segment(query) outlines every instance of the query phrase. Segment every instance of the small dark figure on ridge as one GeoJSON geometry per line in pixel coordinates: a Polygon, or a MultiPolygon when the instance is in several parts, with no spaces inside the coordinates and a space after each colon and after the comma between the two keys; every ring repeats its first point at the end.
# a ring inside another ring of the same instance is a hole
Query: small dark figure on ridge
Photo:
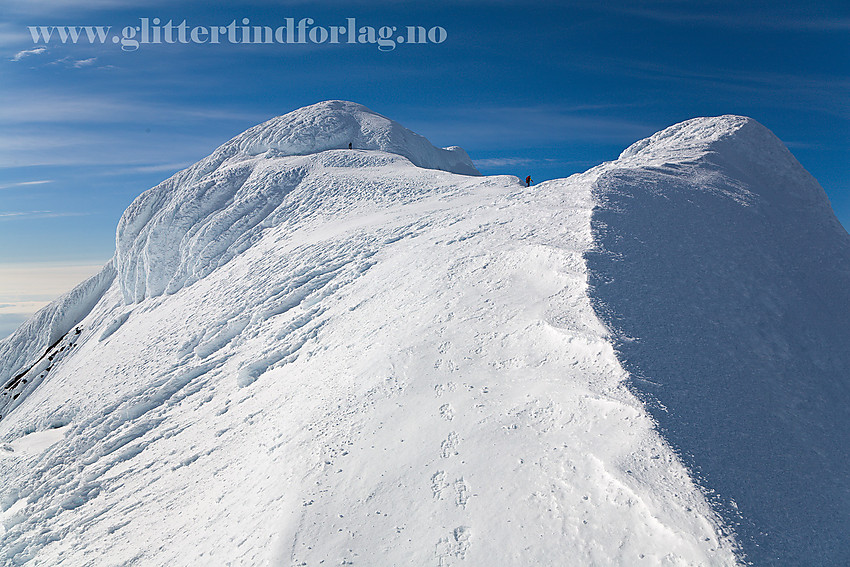
{"type": "Polygon", "coordinates": [[[526,186],[529,187],[533,181],[530,175],[528,176],[527,176],[525,180],[526,182],[526,186]]]}

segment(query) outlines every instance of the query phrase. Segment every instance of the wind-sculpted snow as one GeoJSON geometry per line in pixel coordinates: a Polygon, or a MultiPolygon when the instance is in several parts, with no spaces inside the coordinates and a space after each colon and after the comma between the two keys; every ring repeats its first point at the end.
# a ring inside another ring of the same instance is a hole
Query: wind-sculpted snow
{"type": "MultiPolygon", "coordinates": [[[[696,118],[679,123],[634,143],[622,152],[617,161],[618,165],[634,165],[641,168],[666,162],[685,161],[693,162],[711,152],[721,140],[733,138],[735,143],[739,148],[751,145],[757,152],[765,137],[759,134],[754,140],[749,134],[754,130],[765,131],[762,127],[750,119],[742,116],[726,115],[712,118],[696,118]]],[[[774,145],[775,141],[771,139],[769,144],[774,145]]]]}
{"type": "Polygon", "coordinates": [[[619,356],[633,376],[631,387],[645,399],[666,437],[675,445],[706,487],[716,491],[716,505],[737,532],[747,557],[757,565],[850,565],[850,498],[847,487],[850,464],[850,277],[850,238],[835,218],[822,189],[768,130],[754,121],[738,117],[690,120],[636,144],[597,180],[594,191],[600,204],[593,217],[594,236],[601,248],[588,256],[593,298],[616,334],[619,356]],[[650,158],[653,167],[646,167],[641,158],[650,158]]]}
{"type": "Polygon", "coordinates": [[[7,564],[76,565],[108,560],[116,564],[258,564],[466,565],[561,564],[566,556],[578,564],[733,565],[735,545],[637,400],[623,386],[624,375],[588,300],[583,255],[590,246],[591,195],[586,178],[547,183],[529,192],[513,177],[466,176],[417,167],[404,157],[379,150],[333,149],[305,156],[281,156],[276,151],[201,162],[140,197],[123,217],[118,235],[118,278],[79,326],[61,360],[0,424],[0,435],[10,443],[0,450],[2,553],[7,564]]]}
{"type": "Polygon", "coordinates": [[[197,181],[188,184],[185,174],[176,176],[144,194],[134,202],[121,219],[117,237],[117,259],[119,279],[126,301],[137,301],[164,293],[172,293],[202,278],[250,246],[270,223],[269,217],[280,207],[286,197],[302,180],[304,173],[293,161],[282,157],[276,163],[281,169],[257,167],[255,160],[220,167],[197,181]]]}
{"type": "Polygon", "coordinates": [[[297,215],[332,214],[333,210],[316,210],[320,203],[331,204],[334,209],[366,195],[374,197],[331,173],[340,168],[386,166],[407,160],[420,167],[479,175],[462,149],[442,150],[435,148],[424,138],[360,105],[339,101],[329,101],[305,108],[258,125],[221,146],[212,155],[140,196],[122,216],[117,233],[117,264],[120,285],[126,301],[135,302],[164,293],[170,294],[202,278],[251,246],[265,229],[283,222],[298,223],[301,219],[297,215]],[[318,153],[322,158],[294,157],[318,153]],[[319,153],[338,148],[346,148],[339,152],[319,153]],[[346,149],[349,142],[353,142],[354,150],[346,149]]]}
{"type": "Polygon", "coordinates": [[[782,549],[768,536],[757,540],[770,554],[809,552],[830,561],[847,499],[837,489],[845,462],[846,401],[846,312],[826,308],[828,296],[846,302],[844,243],[815,248],[817,238],[836,240],[837,225],[818,189],[761,126],[739,117],[694,120],[632,147],[621,159],[576,176],[525,189],[514,176],[483,177],[426,156],[449,157],[393,123],[351,103],[330,102],[303,109],[250,130],[135,200],[118,225],[115,281],[109,270],[76,302],[54,304],[46,313],[78,313],[55,329],[27,331],[38,344],[15,339],[26,367],[14,386],[22,393],[0,422],[0,561],[5,565],[450,565],[737,565],[741,546],[754,558],[754,529],[773,529],[793,542],[782,549]],[[789,500],[813,528],[808,549],[777,506],[789,500]],[[813,487],[786,499],[805,471],[813,487]],[[786,231],[787,214],[800,208],[800,228],[786,231]],[[769,161],[751,163],[766,139],[769,161]],[[741,516],[729,516],[730,497],[740,503],[741,516]],[[686,457],[690,472],[658,427],[686,457]],[[834,527],[822,522],[829,512],[840,518],[834,527]],[[829,481],[802,465],[808,458],[829,481]],[[773,175],[759,185],[762,168],[773,175]]]}
{"type": "Polygon", "coordinates": [[[0,397],[0,418],[4,417],[17,403],[18,398],[27,390],[31,390],[35,385],[31,383],[29,388],[23,388],[25,384],[15,378],[27,372],[39,361],[49,356],[48,350],[70,332],[91,310],[114,280],[116,274],[111,260],[101,272],[90,278],[39,311],[11,335],[0,342],[0,386],[2,390],[0,397]]]}
{"type": "Polygon", "coordinates": [[[480,175],[465,152],[456,146],[444,149],[435,148],[423,137],[359,104],[343,101],[325,101],[273,119],[252,128],[222,146],[219,151],[230,152],[245,155],[258,155],[271,149],[284,155],[301,155],[318,153],[330,149],[345,149],[350,142],[355,149],[378,150],[403,156],[419,167],[443,170],[466,175],[480,175]]]}
{"type": "Polygon", "coordinates": [[[86,319],[74,353],[16,410],[17,420],[0,423],[0,433],[14,442],[0,458],[0,472],[10,481],[0,490],[5,530],[0,546],[9,564],[81,565],[107,557],[116,564],[335,564],[508,565],[520,554],[531,564],[553,564],[571,556],[579,563],[734,564],[733,543],[722,533],[708,505],[638,403],[621,385],[623,376],[586,297],[582,254],[590,244],[590,194],[581,183],[555,182],[528,193],[515,178],[466,177],[413,167],[409,162],[376,151],[376,165],[334,169],[355,155],[345,150],[288,162],[293,169],[312,168],[316,187],[300,195],[311,204],[291,205],[285,221],[263,232],[249,249],[178,292],[125,306],[116,285],[86,319]],[[26,433],[46,434],[58,425],[64,428],[48,447],[36,452],[26,433]]]}

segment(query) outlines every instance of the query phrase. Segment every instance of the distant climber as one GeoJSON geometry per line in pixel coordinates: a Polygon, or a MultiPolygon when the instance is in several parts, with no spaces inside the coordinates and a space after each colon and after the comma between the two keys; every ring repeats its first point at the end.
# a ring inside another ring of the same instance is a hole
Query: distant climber
{"type": "Polygon", "coordinates": [[[350,149],[352,149],[352,144],[353,143],[349,142],[348,147],[350,149]]]}
{"type": "Polygon", "coordinates": [[[529,187],[533,181],[530,175],[528,176],[527,176],[525,180],[526,182],[526,186],[529,187]]]}

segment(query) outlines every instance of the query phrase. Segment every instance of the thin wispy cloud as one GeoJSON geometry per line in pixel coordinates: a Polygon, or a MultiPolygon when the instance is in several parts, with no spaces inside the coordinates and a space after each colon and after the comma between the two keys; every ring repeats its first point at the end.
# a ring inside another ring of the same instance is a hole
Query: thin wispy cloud
{"type": "Polygon", "coordinates": [[[805,89],[812,92],[827,90],[831,88],[850,90],[850,78],[824,77],[820,76],[749,70],[743,71],[727,68],[721,70],[711,71],[702,70],[691,66],[681,66],[624,58],[600,58],[590,64],[595,65],[603,64],[609,67],[616,66],[623,72],[630,70],[635,74],[642,74],[646,77],[651,78],[667,77],[733,83],[746,83],[754,85],[775,88],[784,88],[805,89]]]}
{"type": "Polygon", "coordinates": [[[95,11],[107,9],[127,9],[135,7],[142,8],[147,8],[158,5],[166,4],[166,0],[43,0],[6,0],[3,8],[10,12],[22,15],[42,15],[46,13],[59,13],[72,11],[76,14],[80,11],[95,11]]]}
{"type": "Polygon", "coordinates": [[[100,131],[78,131],[70,125],[56,125],[42,128],[37,132],[30,132],[27,126],[10,127],[0,130],[0,168],[13,168],[43,166],[68,166],[75,167],[88,166],[116,168],[146,167],[174,159],[181,159],[191,164],[204,157],[233,134],[226,131],[217,135],[196,131],[191,128],[174,126],[171,132],[164,128],[156,133],[146,134],[138,126],[131,129],[100,131]]]}
{"type": "Polygon", "coordinates": [[[728,29],[741,28],[776,30],[780,31],[789,30],[822,32],[850,30],[850,18],[840,16],[832,18],[821,15],[804,8],[784,7],[777,5],[767,13],[762,9],[748,9],[745,5],[720,2],[706,2],[701,4],[693,3],[664,3],[652,5],[626,4],[610,8],[615,13],[672,24],[704,25],[728,29]]]}
{"type": "Polygon", "coordinates": [[[125,173],[139,173],[179,170],[210,153],[215,147],[246,128],[272,117],[267,114],[185,104],[139,102],[136,98],[113,95],[79,96],[36,91],[17,96],[6,90],[0,96],[0,167],[63,165],[125,166],[132,169],[125,173]]]}
{"type": "Polygon", "coordinates": [[[630,143],[654,132],[653,127],[632,120],[571,110],[570,106],[543,105],[523,107],[458,108],[445,110],[441,121],[408,121],[404,124],[441,145],[458,144],[474,147],[509,147],[517,144],[532,145],[539,143],[567,142],[630,143]]]}
{"type": "Polygon", "coordinates": [[[75,68],[80,68],[93,65],[96,61],[98,57],[94,57],[90,58],[81,60],[77,60],[72,63],[75,68]]]}
{"type": "Polygon", "coordinates": [[[46,210],[44,211],[18,211],[6,212],[0,211],[0,222],[12,220],[23,220],[42,219],[68,217],[86,216],[92,213],[84,212],[59,212],[46,210]]]}
{"type": "Polygon", "coordinates": [[[0,95],[0,121],[12,123],[32,123],[37,122],[60,123],[113,123],[119,121],[140,123],[144,122],[170,124],[175,120],[227,120],[260,122],[273,116],[256,112],[245,112],[219,108],[163,103],[150,103],[126,98],[119,95],[110,97],[106,96],[76,95],[34,91],[26,93],[26,96],[15,96],[11,91],[0,95]]]}
{"type": "Polygon", "coordinates": [[[0,211],[0,220],[12,218],[22,217],[23,216],[35,214],[47,213],[50,211],[39,211],[17,212],[4,212],[0,211]]]}
{"type": "MultiPolygon", "coordinates": [[[[32,39],[25,26],[18,24],[14,24],[10,22],[0,22],[0,48],[10,47],[19,49],[25,46],[32,45],[32,39]]],[[[6,8],[5,3],[2,7],[6,8]]]]}
{"type": "Polygon", "coordinates": [[[171,163],[139,166],[124,168],[103,173],[107,175],[133,173],[147,173],[170,172],[178,171],[190,166],[193,162],[185,161],[187,162],[171,163]]]}
{"type": "Polygon", "coordinates": [[[473,162],[475,166],[479,168],[516,166],[533,164],[536,160],[529,158],[503,157],[498,157],[496,158],[490,158],[474,159],[473,162]]]}
{"type": "Polygon", "coordinates": [[[11,92],[0,96],[0,121],[13,124],[36,123],[77,123],[108,122],[118,119],[130,119],[132,105],[106,98],[86,96],[81,97],[32,92],[25,97],[15,96],[11,92]]]}
{"type": "Polygon", "coordinates": [[[596,162],[585,160],[565,160],[554,158],[543,158],[515,157],[505,156],[507,157],[496,157],[473,159],[474,165],[481,170],[496,170],[519,167],[562,166],[580,166],[586,168],[598,164],[596,162]]]}
{"type": "Polygon", "coordinates": [[[11,61],[16,62],[20,61],[25,58],[32,56],[42,54],[48,50],[44,47],[36,47],[32,49],[23,50],[16,53],[11,59],[11,61]]]}
{"type": "Polygon", "coordinates": [[[21,187],[39,185],[45,184],[54,182],[51,180],[34,180],[32,181],[25,181],[21,182],[11,183],[0,185],[0,190],[21,187]]]}
{"type": "Polygon", "coordinates": [[[803,111],[814,110],[846,119],[850,114],[850,78],[843,76],[827,75],[812,73],[787,73],[726,67],[721,69],[712,67],[653,61],[625,56],[609,56],[595,55],[578,62],[571,63],[573,67],[586,72],[608,74],[615,73],[621,76],[641,81],[650,81],[655,85],[662,85],[669,89],[686,89],[696,92],[711,92],[718,101],[724,96],[733,101],[743,98],[756,99],[763,104],[803,111]]]}
{"type": "Polygon", "coordinates": [[[78,69],[92,66],[97,61],[97,57],[93,57],[85,59],[77,59],[67,56],[48,63],[48,65],[63,65],[68,68],[76,68],[78,69]]]}

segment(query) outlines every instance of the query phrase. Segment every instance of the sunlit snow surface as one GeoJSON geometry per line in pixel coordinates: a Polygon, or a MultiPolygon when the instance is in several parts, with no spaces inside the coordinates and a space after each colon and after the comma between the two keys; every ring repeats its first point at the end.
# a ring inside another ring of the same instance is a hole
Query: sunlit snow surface
{"type": "MultiPolygon", "coordinates": [[[[659,154],[627,156],[578,176],[525,189],[514,177],[483,177],[450,172],[476,173],[460,149],[443,154],[412,133],[356,104],[332,102],[302,109],[237,136],[205,160],[141,196],[120,220],[116,258],[103,272],[40,314],[1,344],[3,392],[0,427],[1,558],[9,565],[473,565],[735,565],[741,552],[728,517],[718,516],[656,426],[654,406],[620,365],[613,346],[623,347],[616,303],[600,306],[600,289],[587,266],[614,249],[601,231],[606,197],[622,189],[611,180],[623,169],[652,172],[659,154]],[[376,143],[347,150],[348,138],[376,143]],[[306,123],[319,130],[306,138],[298,134],[306,123]]],[[[716,178],[705,149],[752,123],[736,116],[702,120],[689,167],[664,173],[686,185],[716,178]]],[[[750,180],[725,172],[733,180],[742,196],[750,180]]]]}

